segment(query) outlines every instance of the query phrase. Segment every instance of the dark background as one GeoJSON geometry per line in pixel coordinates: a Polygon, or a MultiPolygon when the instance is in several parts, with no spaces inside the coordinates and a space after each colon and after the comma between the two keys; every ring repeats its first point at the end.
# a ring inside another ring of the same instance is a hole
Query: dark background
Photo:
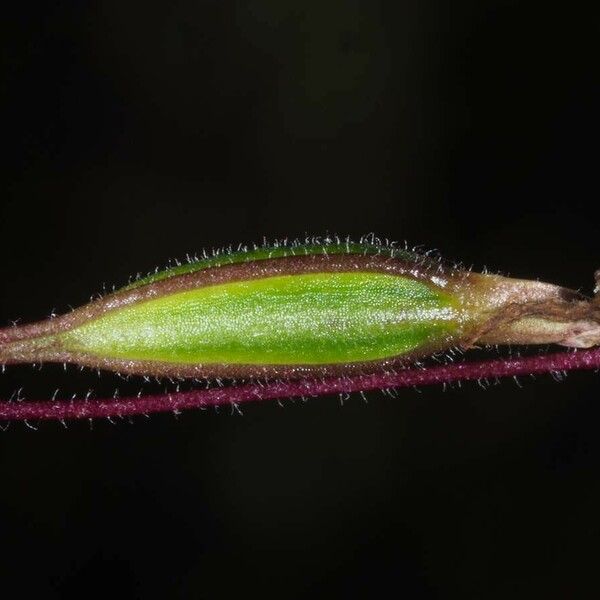
{"type": "MultiPolygon", "coordinates": [[[[16,3],[2,18],[2,177],[0,197],[1,319],[33,320],[84,302],[104,284],[125,284],[129,275],[210,247],[327,232],[355,236],[369,232],[438,249],[448,258],[522,277],[540,278],[591,292],[593,271],[600,265],[598,228],[599,20],[580,5],[491,0],[448,2],[359,1],[125,2],[16,3]]],[[[37,432],[15,423],[0,438],[0,582],[4,594],[15,584],[22,598],[223,598],[269,591],[292,597],[512,598],[598,597],[596,573],[600,543],[599,375],[579,372],[560,384],[545,376],[519,387],[511,380],[483,391],[475,383],[444,392],[438,388],[402,391],[397,400],[372,392],[368,404],[353,396],[342,408],[337,398],[246,406],[241,417],[224,410],[137,418],[131,423],[41,423],[37,432]]],[[[119,381],[46,366],[41,372],[12,367],[0,380],[2,398],[22,386],[25,398],[47,398],[59,384],[64,395],[88,385],[110,394],[119,381]]]]}

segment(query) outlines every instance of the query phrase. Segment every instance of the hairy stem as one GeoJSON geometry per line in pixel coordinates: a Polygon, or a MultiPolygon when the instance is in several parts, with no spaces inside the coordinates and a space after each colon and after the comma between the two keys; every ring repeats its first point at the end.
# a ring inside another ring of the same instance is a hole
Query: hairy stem
{"type": "Polygon", "coordinates": [[[526,357],[507,358],[503,357],[489,360],[457,363],[421,368],[412,368],[393,373],[384,373],[281,382],[272,382],[264,384],[244,384],[236,386],[116,399],[97,400],[0,402],[0,420],[26,420],[51,419],[58,420],[128,416],[215,406],[240,404],[249,402],[294,397],[310,397],[334,394],[448,383],[463,380],[474,380],[586,369],[600,369],[600,348],[586,350],[552,353],[526,357]]]}

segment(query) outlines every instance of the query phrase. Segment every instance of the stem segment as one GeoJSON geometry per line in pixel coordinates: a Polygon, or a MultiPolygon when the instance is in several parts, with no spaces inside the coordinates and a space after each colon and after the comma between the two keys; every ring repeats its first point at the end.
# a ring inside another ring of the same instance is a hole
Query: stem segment
{"type": "Polygon", "coordinates": [[[463,380],[471,380],[587,369],[600,369],[600,347],[589,350],[562,352],[525,357],[509,358],[497,358],[483,361],[455,363],[424,368],[412,368],[393,373],[385,373],[282,382],[272,382],[261,385],[253,384],[166,394],[103,400],[0,402],[0,420],[60,420],[128,416],[190,409],[293,397],[320,396],[324,395],[447,383],[463,380]]]}

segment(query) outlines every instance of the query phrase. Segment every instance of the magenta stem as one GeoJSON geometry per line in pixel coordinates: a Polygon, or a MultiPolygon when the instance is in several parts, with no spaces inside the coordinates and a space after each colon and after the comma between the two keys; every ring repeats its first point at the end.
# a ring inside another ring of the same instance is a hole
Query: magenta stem
{"type": "Polygon", "coordinates": [[[510,358],[505,357],[475,362],[466,362],[420,368],[412,368],[396,372],[305,380],[249,384],[155,395],[98,400],[0,402],[0,420],[27,420],[50,419],[60,420],[128,416],[189,409],[295,397],[310,397],[334,394],[448,383],[463,380],[472,380],[586,369],[600,369],[600,347],[588,350],[563,352],[534,356],[510,358]]]}

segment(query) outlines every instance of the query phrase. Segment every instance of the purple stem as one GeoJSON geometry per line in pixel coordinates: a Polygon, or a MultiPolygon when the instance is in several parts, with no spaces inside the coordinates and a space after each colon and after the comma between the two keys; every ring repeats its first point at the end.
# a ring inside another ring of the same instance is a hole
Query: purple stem
{"type": "Polygon", "coordinates": [[[460,380],[474,380],[584,369],[600,369],[600,347],[582,351],[569,351],[535,356],[511,358],[498,358],[476,362],[466,362],[420,368],[412,368],[393,373],[383,373],[296,381],[270,382],[262,385],[250,384],[156,395],[98,400],[0,402],[0,420],[76,419],[127,416],[241,403],[292,397],[316,396],[412,386],[448,383],[460,380]]]}

